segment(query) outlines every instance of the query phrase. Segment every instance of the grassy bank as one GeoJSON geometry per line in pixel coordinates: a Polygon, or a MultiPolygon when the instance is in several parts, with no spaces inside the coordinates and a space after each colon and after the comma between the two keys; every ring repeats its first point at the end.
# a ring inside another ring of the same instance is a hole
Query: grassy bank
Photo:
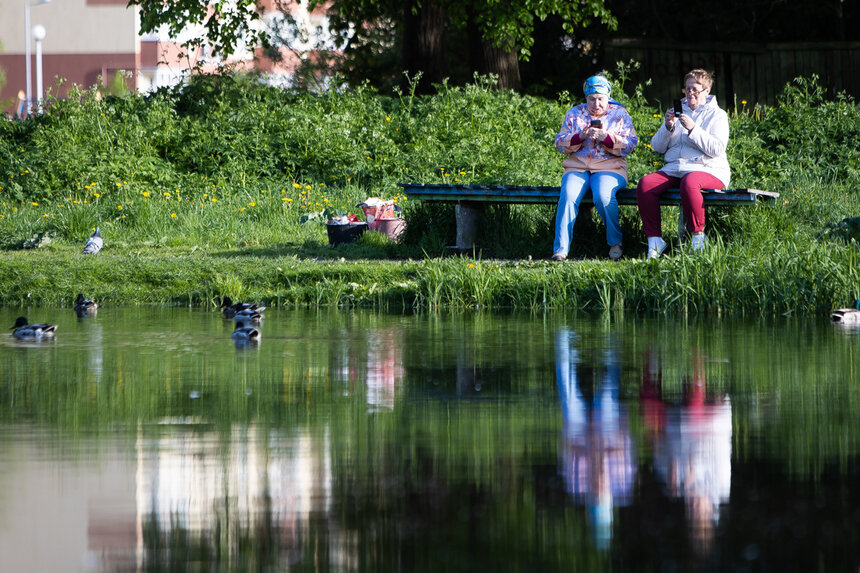
{"type": "Polygon", "coordinates": [[[544,309],[625,310],[639,312],[672,312],[756,315],[825,314],[835,302],[858,296],[857,250],[823,245],[801,251],[793,244],[771,244],[760,256],[718,241],[702,255],[683,251],[658,261],[634,259],[612,265],[595,259],[556,264],[543,260],[485,260],[466,257],[431,258],[418,260],[380,260],[306,257],[274,251],[238,251],[203,252],[199,249],[169,248],[85,257],[66,248],[14,251],[0,260],[0,279],[3,285],[3,305],[69,305],[77,291],[99,298],[103,304],[212,304],[216,297],[228,294],[235,298],[265,301],[267,305],[293,307],[314,306],[369,307],[384,309],[512,309],[537,312],[544,309]]]}
{"type": "MultiPolygon", "coordinates": [[[[410,203],[395,184],[401,181],[532,184],[558,184],[561,158],[551,143],[565,110],[580,98],[563,95],[554,102],[493,90],[484,79],[464,88],[440,86],[437,96],[381,95],[365,88],[316,94],[286,92],[237,76],[197,79],[190,86],[149,96],[98,99],[90,91],[50,105],[46,113],[25,122],[0,121],[0,305],[67,303],[78,292],[116,304],[156,303],[205,304],[217,295],[264,300],[269,304],[439,308],[611,308],[637,311],[766,314],[818,313],[860,298],[856,240],[860,238],[858,178],[860,174],[860,109],[850,100],[825,101],[814,79],[787,86],[777,107],[761,108],[742,101],[721,103],[731,114],[733,186],[773,189],[783,194],[774,205],[709,212],[710,250],[696,256],[678,247],[658,262],[643,261],[644,245],[636,208],[621,208],[627,258],[620,265],[607,262],[603,226],[595,218],[578,223],[572,253],[576,261],[549,264],[554,208],[547,206],[497,207],[486,215],[481,232],[485,249],[478,257],[450,258],[445,245],[454,243],[453,209],[410,203]],[[377,234],[366,234],[357,244],[329,248],[324,223],[330,215],[348,212],[369,195],[397,200],[409,222],[405,239],[398,245],[377,234]],[[95,258],[79,255],[82,244],[95,226],[100,226],[107,245],[95,258]]],[[[655,169],[661,159],[646,146],[663,115],[658,106],[643,99],[635,86],[624,86],[624,67],[616,71],[617,97],[631,110],[641,143],[630,159],[631,181],[655,169]]],[[[665,237],[675,236],[677,210],[664,209],[665,237]]]]}

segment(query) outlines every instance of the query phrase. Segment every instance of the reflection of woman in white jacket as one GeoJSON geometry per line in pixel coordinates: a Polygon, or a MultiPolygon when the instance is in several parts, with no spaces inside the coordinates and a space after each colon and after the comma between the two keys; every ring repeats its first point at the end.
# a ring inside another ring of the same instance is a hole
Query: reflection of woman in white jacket
{"type": "Polygon", "coordinates": [[[692,233],[692,246],[695,251],[705,246],[705,213],[701,189],[725,189],[730,183],[730,170],[726,155],[729,132],[728,116],[717,104],[716,97],[710,94],[712,79],[708,71],[697,69],[688,73],[684,80],[686,97],[682,102],[682,114],[676,118],[673,108],[667,111],[664,122],[651,140],[652,150],[665,154],[666,165],[658,171],[642,178],[637,187],[637,202],[648,244],[648,258],[657,258],[668,246],[661,236],[660,195],[670,188],[680,188],[681,200],[687,230],[692,233]]]}

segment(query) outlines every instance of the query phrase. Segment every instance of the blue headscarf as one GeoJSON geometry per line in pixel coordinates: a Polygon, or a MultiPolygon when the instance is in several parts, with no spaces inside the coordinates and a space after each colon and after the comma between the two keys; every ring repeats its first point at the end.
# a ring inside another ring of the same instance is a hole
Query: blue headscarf
{"type": "MultiPolygon", "coordinates": [[[[595,93],[610,96],[611,92],[611,85],[608,79],[602,75],[597,75],[590,77],[584,82],[583,87],[584,95],[587,96],[595,93]]],[[[610,103],[624,107],[624,106],[614,99],[610,97],[609,98],[610,103]]]]}
{"type": "Polygon", "coordinates": [[[598,94],[604,94],[608,96],[611,94],[611,84],[605,76],[597,75],[589,78],[584,82],[583,87],[584,95],[586,96],[597,93],[598,94]]]}

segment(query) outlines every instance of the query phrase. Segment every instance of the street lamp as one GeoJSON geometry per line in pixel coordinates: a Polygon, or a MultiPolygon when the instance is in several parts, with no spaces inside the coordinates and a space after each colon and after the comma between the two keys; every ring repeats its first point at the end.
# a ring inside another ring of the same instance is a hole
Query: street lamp
{"type": "Polygon", "coordinates": [[[32,0],[25,4],[25,36],[26,46],[25,51],[26,67],[26,103],[25,107],[27,116],[30,114],[32,98],[32,83],[31,78],[32,74],[31,67],[31,40],[30,11],[30,7],[48,3],[52,0],[32,0]]]}
{"type": "Polygon", "coordinates": [[[38,112],[41,113],[42,109],[43,84],[42,61],[42,42],[46,36],[46,28],[40,24],[32,26],[32,35],[35,41],[36,49],[36,99],[38,112]]]}

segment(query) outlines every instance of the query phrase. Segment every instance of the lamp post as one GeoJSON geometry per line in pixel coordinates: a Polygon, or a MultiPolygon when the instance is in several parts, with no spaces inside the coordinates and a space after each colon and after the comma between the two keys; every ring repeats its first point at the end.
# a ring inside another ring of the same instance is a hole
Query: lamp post
{"type": "Polygon", "coordinates": [[[52,0],[32,0],[25,4],[25,37],[26,45],[25,49],[26,69],[26,103],[25,105],[26,113],[29,117],[31,107],[32,97],[31,45],[30,7],[48,3],[52,0]]]}
{"type": "Polygon", "coordinates": [[[46,30],[43,25],[39,24],[32,27],[32,35],[35,41],[36,49],[36,94],[37,110],[40,114],[42,110],[43,88],[42,57],[42,42],[46,36],[46,30]]]}

